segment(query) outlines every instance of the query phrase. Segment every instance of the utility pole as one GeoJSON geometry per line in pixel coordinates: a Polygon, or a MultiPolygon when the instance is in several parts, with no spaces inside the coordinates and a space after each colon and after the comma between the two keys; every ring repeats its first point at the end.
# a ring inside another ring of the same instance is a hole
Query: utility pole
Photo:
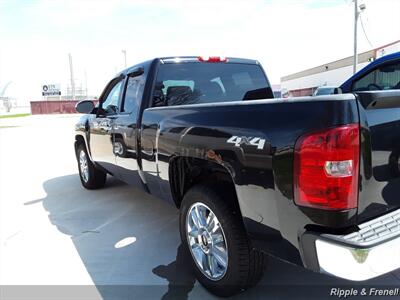
{"type": "Polygon", "coordinates": [[[72,58],[71,53],[68,54],[69,58],[70,72],[71,82],[71,86],[72,100],[75,100],[75,86],[73,70],[72,58]]]}
{"type": "Polygon", "coordinates": [[[354,75],[357,71],[358,60],[357,45],[357,35],[359,11],[358,10],[358,0],[354,0],[354,9],[355,13],[354,18],[354,48],[353,67],[353,73],[354,75]]]}
{"type": "Polygon", "coordinates": [[[366,5],[363,3],[359,5],[358,4],[358,0],[353,0],[354,2],[355,17],[354,24],[354,56],[353,69],[353,73],[354,75],[357,71],[358,59],[357,42],[358,24],[358,20],[360,16],[360,14],[366,10],[366,5]]]}
{"type": "Polygon", "coordinates": [[[126,53],[127,55],[126,50],[121,50],[122,54],[123,52],[124,58],[124,66],[126,69],[127,65],[127,57],[126,53]]]}

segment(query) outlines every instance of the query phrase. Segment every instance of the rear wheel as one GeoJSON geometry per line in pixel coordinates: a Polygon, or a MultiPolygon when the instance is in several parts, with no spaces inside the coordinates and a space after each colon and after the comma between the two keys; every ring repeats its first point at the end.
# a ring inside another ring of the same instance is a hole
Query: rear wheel
{"type": "Polygon", "coordinates": [[[107,174],[103,171],[97,168],[90,159],[87,152],[85,145],[81,143],[78,146],[76,152],[76,157],[77,157],[79,173],[81,182],[84,187],[88,189],[99,189],[105,185],[106,179],[107,174]]]}
{"type": "Polygon", "coordinates": [[[219,296],[230,296],[244,290],[257,283],[262,276],[264,257],[262,253],[251,249],[240,215],[233,205],[228,205],[230,199],[226,199],[221,192],[216,191],[205,185],[198,185],[189,190],[183,199],[180,216],[180,229],[182,242],[191,255],[194,268],[198,281],[211,292],[219,296]]]}

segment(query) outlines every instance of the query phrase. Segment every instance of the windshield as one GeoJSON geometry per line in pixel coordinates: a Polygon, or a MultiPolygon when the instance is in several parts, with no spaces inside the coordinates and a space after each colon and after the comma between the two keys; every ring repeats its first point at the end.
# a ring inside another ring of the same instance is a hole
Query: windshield
{"type": "Polygon", "coordinates": [[[260,66],[255,64],[223,63],[184,63],[164,64],[159,66],[153,97],[153,106],[165,106],[219,102],[250,100],[273,98],[272,91],[264,74],[260,66]]]}

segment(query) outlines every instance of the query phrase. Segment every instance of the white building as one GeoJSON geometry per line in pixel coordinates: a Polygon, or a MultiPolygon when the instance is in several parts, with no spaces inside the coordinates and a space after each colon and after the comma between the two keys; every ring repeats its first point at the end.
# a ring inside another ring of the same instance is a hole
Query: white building
{"type": "MultiPolygon", "coordinates": [[[[297,96],[311,96],[315,89],[321,86],[339,86],[350,77],[353,75],[353,56],[350,56],[337,61],[331,62],[309,69],[285,76],[281,78],[281,84],[282,94],[296,97],[297,96]]],[[[361,69],[374,60],[388,54],[400,51],[400,40],[399,40],[390,44],[365,52],[358,55],[358,61],[357,70],[361,69]]]]}

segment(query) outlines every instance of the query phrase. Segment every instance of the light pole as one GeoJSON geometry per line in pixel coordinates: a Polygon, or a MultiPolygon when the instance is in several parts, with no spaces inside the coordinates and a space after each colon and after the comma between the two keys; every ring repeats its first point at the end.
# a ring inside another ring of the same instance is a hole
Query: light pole
{"type": "Polygon", "coordinates": [[[360,15],[360,13],[364,11],[366,9],[366,5],[364,4],[360,4],[362,5],[358,6],[358,0],[353,0],[354,2],[354,14],[355,12],[354,19],[354,47],[353,66],[353,73],[354,75],[357,71],[358,60],[357,41],[358,23],[358,19],[360,15]]]}
{"type": "Polygon", "coordinates": [[[87,79],[87,73],[85,68],[84,72],[85,82],[85,97],[87,100],[88,94],[87,79]]]}
{"type": "Polygon", "coordinates": [[[70,71],[71,81],[71,88],[72,96],[72,100],[75,100],[75,86],[73,70],[72,57],[71,53],[68,54],[69,58],[70,71]]]}
{"type": "Polygon", "coordinates": [[[124,58],[124,66],[126,69],[127,65],[127,61],[126,50],[121,50],[122,54],[123,52],[124,58]]]}

